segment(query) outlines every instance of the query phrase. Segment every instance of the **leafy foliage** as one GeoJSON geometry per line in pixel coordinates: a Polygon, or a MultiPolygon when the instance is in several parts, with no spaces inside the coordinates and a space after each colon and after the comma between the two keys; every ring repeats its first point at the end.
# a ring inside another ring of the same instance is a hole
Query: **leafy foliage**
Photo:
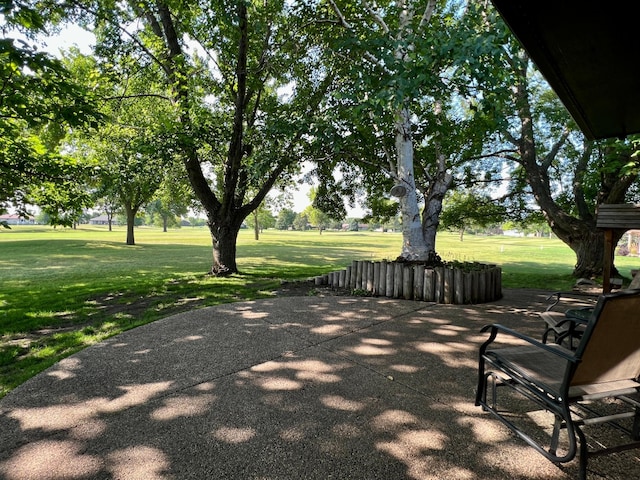
{"type": "Polygon", "coordinates": [[[28,40],[18,38],[18,31],[22,30],[27,37],[42,29],[45,22],[42,12],[18,2],[4,3],[0,11],[10,28],[3,30],[3,36],[0,40],[0,83],[2,87],[2,100],[0,104],[0,211],[6,211],[11,203],[24,215],[27,203],[38,203],[52,216],[55,223],[69,224],[74,220],[71,212],[78,211],[85,205],[88,198],[81,189],[82,179],[86,173],[86,165],[77,162],[59,151],[60,140],[72,129],[88,129],[96,126],[101,117],[95,108],[94,99],[90,91],[79,83],[72,80],[67,70],[60,61],[38,51],[28,40]]]}
{"type": "Polygon", "coordinates": [[[489,197],[485,195],[474,195],[473,193],[456,190],[450,194],[446,200],[440,219],[442,228],[456,230],[462,232],[468,228],[477,227],[483,228],[492,225],[499,224],[504,221],[506,215],[506,211],[505,207],[489,197]]]}
{"type": "Polygon", "coordinates": [[[93,24],[97,39],[96,53],[101,57],[103,71],[116,70],[121,79],[128,81],[136,77],[145,77],[150,85],[161,87],[175,109],[167,135],[159,138],[159,147],[171,150],[183,163],[196,196],[206,212],[213,239],[214,263],[211,273],[226,274],[236,272],[235,244],[237,232],[248,215],[259,207],[269,191],[276,185],[285,186],[299,169],[301,145],[318,103],[334,81],[319,58],[305,5],[282,2],[255,3],[237,2],[146,2],[113,3],[105,0],[78,4],[74,14],[93,24]]]}
{"type": "Polygon", "coordinates": [[[493,144],[486,147],[486,156],[506,160],[499,168],[511,178],[505,195],[513,212],[524,220],[537,209],[543,214],[554,233],[575,251],[577,259],[574,275],[578,277],[598,276],[602,272],[604,249],[603,232],[596,229],[596,213],[599,204],[622,203],[633,200],[638,185],[638,160],[633,156],[635,139],[587,142],[553,92],[531,65],[527,55],[517,43],[511,41],[504,50],[507,61],[504,69],[507,73],[496,79],[508,94],[496,98],[497,109],[503,117],[493,144]]]}
{"type": "MultiPolygon", "coordinates": [[[[320,185],[315,204],[330,214],[338,212],[344,195],[352,202],[357,199],[371,210],[370,219],[391,218],[399,209],[403,214],[403,230],[419,214],[407,195],[396,202],[390,200],[389,192],[395,184],[415,185],[417,201],[423,205],[421,234],[427,246],[433,249],[443,195],[456,184],[471,186],[497,174],[496,163],[488,162],[469,168],[471,159],[479,157],[486,140],[501,119],[496,113],[494,98],[502,93],[495,85],[496,71],[500,71],[501,47],[499,43],[508,35],[506,27],[483,2],[435,2],[415,0],[401,3],[385,2],[370,5],[347,1],[329,1],[323,20],[327,50],[335,53],[335,75],[339,76],[341,88],[323,103],[323,114],[310,130],[306,156],[316,161],[315,175],[320,185]],[[399,147],[400,142],[411,143],[410,147],[399,147]]],[[[417,240],[406,238],[404,246],[417,240]]]]}
{"type": "Polygon", "coordinates": [[[282,208],[278,214],[275,225],[275,228],[279,230],[286,230],[293,227],[294,221],[296,217],[296,212],[288,208],[282,208]]]}

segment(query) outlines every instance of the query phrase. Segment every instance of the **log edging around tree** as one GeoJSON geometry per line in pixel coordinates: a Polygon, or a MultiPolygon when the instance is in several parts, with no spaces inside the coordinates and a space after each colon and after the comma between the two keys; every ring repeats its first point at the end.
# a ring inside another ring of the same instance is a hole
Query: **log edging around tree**
{"type": "Polygon", "coordinates": [[[458,263],[436,267],[400,262],[383,261],[374,262],[370,261],[353,261],[352,265],[342,270],[315,277],[315,285],[350,290],[354,292],[363,292],[376,296],[450,304],[473,304],[490,302],[502,298],[501,268],[495,265],[476,263],[458,263]]]}

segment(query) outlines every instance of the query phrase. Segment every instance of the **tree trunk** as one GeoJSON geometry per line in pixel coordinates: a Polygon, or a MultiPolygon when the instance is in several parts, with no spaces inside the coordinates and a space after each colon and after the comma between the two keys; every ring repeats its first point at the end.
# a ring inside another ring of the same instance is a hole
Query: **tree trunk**
{"type": "Polygon", "coordinates": [[[168,216],[166,215],[162,215],[163,225],[163,231],[165,234],[168,230],[167,226],[168,222],[168,216]]]}
{"type": "MultiPolygon", "coordinates": [[[[515,85],[515,98],[521,126],[521,135],[516,143],[520,156],[520,163],[524,169],[527,181],[538,204],[553,232],[576,253],[577,261],[572,275],[579,277],[590,278],[603,274],[604,232],[595,228],[595,216],[587,209],[582,200],[581,190],[573,188],[581,215],[578,219],[562,209],[552,196],[548,171],[560,149],[567,139],[568,133],[564,131],[543,159],[538,158],[534,132],[534,121],[530,103],[526,71],[528,64],[527,58],[518,71],[518,80],[515,85]]],[[[575,181],[580,182],[580,171],[582,167],[578,164],[575,181]]],[[[585,163],[587,155],[581,161],[585,163]]]]}
{"type": "Polygon", "coordinates": [[[604,239],[603,232],[593,230],[584,232],[579,236],[573,238],[570,247],[576,253],[577,261],[573,273],[574,276],[580,278],[590,278],[603,272],[604,258],[604,239]]]}
{"type": "Polygon", "coordinates": [[[435,245],[437,232],[440,220],[440,215],[442,211],[443,200],[453,180],[453,176],[446,171],[444,158],[439,158],[439,162],[438,173],[433,180],[424,193],[425,199],[425,206],[422,215],[422,234],[428,250],[434,255],[436,251],[435,245]]]}
{"type": "Polygon", "coordinates": [[[254,238],[257,242],[259,239],[259,228],[258,213],[256,209],[252,214],[254,218],[254,238]]]}
{"type": "Polygon", "coordinates": [[[125,205],[126,218],[127,224],[127,228],[126,245],[135,245],[134,233],[135,217],[137,213],[137,209],[129,205],[125,205]]]}
{"type": "Polygon", "coordinates": [[[218,276],[227,276],[238,272],[236,261],[237,246],[236,245],[241,223],[237,225],[231,225],[227,223],[221,225],[209,222],[209,227],[212,239],[213,247],[213,265],[210,274],[218,276]]]}
{"type": "MultiPolygon", "coordinates": [[[[395,132],[397,163],[397,185],[402,221],[403,244],[399,259],[411,261],[428,260],[431,248],[427,244],[424,236],[417,196],[414,166],[414,153],[412,133],[411,111],[409,107],[411,98],[407,96],[395,113],[395,132]]],[[[397,60],[407,63],[411,62],[409,52],[414,46],[404,42],[413,35],[412,26],[413,15],[414,11],[402,0],[399,5],[398,45],[393,55],[397,60]]]]}
{"type": "MultiPolygon", "coordinates": [[[[141,11],[141,17],[147,21],[152,31],[165,46],[165,55],[153,60],[159,62],[173,88],[173,97],[179,108],[180,126],[187,140],[181,145],[183,160],[189,180],[196,196],[206,212],[213,245],[213,262],[211,273],[217,275],[226,275],[237,272],[236,259],[236,240],[241,225],[251,212],[258,208],[288,165],[285,161],[276,161],[252,199],[243,205],[244,198],[247,194],[248,175],[243,166],[244,155],[250,155],[252,147],[244,142],[246,129],[252,128],[256,121],[262,88],[258,88],[258,73],[252,87],[248,89],[248,79],[251,69],[247,67],[249,52],[249,34],[255,32],[249,26],[249,18],[245,1],[235,3],[236,13],[234,22],[238,31],[235,77],[230,83],[229,93],[234,101],[233,117],[226,160],[222,166],[222,178],[218,179],[221,189],[214,192],[202,168],[203,160],[200,156],[198,140],[189,136],[199,129],[193,123],[190,106],[198,103],[190,98],[191,87],[188,81],[189,75],[188,62],[184,62],[181,40],[184,33],[180,29],[182,23],[175,21],[180,15],[173,15],[166,1],[156,2],[158,19],[141,11]]],[[[327,82],[324,88],[313,102],[317,106],[331,82],[327,82]]],[[[271,42],[265,40],[265,49],[271,42]]],[[[265,50],[264,59],[270,57],[265,50]]],[[[305,133],[301,130],[300,137],[305,133]]]]}
{"type": "MultiPolygon", "coordinates": [[[[551,230],[576,253],[576,264],[572,275],[579,278],[591,278],[602,275],[604,262],[604,232],[595,228],[595,224],[573,225],[571,229],[563,228],[566,226],[559,224],[554,224],[551,230]]],[[[615,246],[624,233],[623,231],[613,231],[613,242],[615,246]]],[[[612,266],[611,275],[618,275],[616,267],[612,266]]]]}
{"type": "Polygon", "coordinates": [[[430,248],[425,241],[417,198],[413,160],[413,141],[411,135],[411,123],[409,110],[405,108],[397,113],[396,126],[397,177],[398,183],[398,191],[402,216],[402,229],[403,239],[402,250],[399,258],[410,261],[423,260],[428,260],[430,248]]]}

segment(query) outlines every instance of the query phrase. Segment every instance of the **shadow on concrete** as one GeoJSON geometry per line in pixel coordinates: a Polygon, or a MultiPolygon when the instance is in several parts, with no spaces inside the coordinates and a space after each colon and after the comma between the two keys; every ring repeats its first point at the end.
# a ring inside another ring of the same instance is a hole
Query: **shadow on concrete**
{"type": "MultiPolygon", "coordinates": [[[[559,469],[514,437],[474,404],[478,347],[485,337],[478,332],[484,324],[499,321],[539,337],[542,328],[535,312],[541,310],[546,295],[533,291],[509,291],[500,302],[475,306],[448,306],[388,299],[340,297],[293,297],[229,304],[177,315],[127,332],[69,357],[21,386],[0,401],[0,477],[8,480],[35,479],[442,479],[575,479],[576,461],[559,469]]],[[[590,478],[640,478],[640,462],[634,453],[598,458],[590,463],[590,478]]]]}

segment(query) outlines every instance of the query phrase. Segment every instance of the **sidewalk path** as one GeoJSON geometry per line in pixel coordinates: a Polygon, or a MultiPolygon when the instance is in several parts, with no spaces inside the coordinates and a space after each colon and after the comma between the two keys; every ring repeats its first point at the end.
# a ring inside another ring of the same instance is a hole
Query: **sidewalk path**
{"type": "MultiPolygon", "coordinates": [[[[474,404],[478,346],[486,337],[478,333],[482,325],[498,321],[539,336],[541,325],[536,315],[545,299],[543,292],[512,290],[499,302],[475,306],[450,306],[389,299],[335,296],[278,298],[223,305],[177,315],[131,330],[73,355],[22,385],[0,401],[0,478],[9,480],[98,479],[236,479],[240,480],[357,479],[367,480],[422,479],[462,480],[485,479],[575,479],[576,461],[560,469],[519,441],[474,404]]],[[[640,462],[636,453],[596,458],[590,464],[590,479],[640,478],[640,462]]]]}

